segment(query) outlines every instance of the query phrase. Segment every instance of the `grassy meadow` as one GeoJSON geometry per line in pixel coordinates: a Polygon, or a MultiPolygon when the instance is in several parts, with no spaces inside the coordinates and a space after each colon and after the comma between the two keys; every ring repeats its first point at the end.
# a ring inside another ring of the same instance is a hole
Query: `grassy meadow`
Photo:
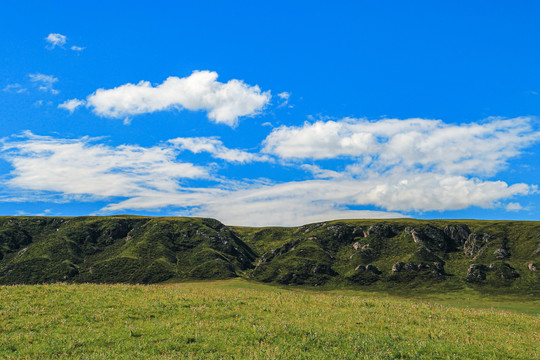
{"type": "Polygon", "coordinates": [[[66,284],[0,286],[0,359],[47,359],[65,358],[88,359],[228,359],[472,359],[540,359],[540,302],[534,298],[496,297],[462,292],[421,299],[411,294],[400,296],[378,292],[354,291],[322,291],[282,288],[235,279],[223,281],[151,285],[122,285],[66,284]]]}

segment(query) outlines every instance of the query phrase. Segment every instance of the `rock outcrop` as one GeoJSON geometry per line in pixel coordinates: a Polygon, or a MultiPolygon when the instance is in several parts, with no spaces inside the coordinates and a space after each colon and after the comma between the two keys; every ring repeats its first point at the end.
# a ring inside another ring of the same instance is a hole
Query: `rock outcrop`
{"type": "Polygon", "coordinates": [[[491,241],[492,237],[487,233],[479,234],[475,233],[471,233],[468,237],[463,246],[463,250],[464,254],[471,257],[476,255],[480,250],[485,245],[491,241]]]}

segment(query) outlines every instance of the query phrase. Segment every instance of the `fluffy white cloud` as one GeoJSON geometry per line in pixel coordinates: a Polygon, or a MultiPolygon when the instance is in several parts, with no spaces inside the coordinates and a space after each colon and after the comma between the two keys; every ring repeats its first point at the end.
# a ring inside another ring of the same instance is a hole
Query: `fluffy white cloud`
{"type": "Polygon", "coordinates": [[[50,45],[51,49],[57,46],[62,46],[66,43],[67,37],[64,35],[57,33],[50,33],[45,39],[50,45]]]}
{"type": "Polygon", "coordinates": [[[260,112],[270,100],[271,96],[269,91],[263,93],[258,86],[250,86],[239,80],[231,80],[225,84],[217,81],[218,73],[208,71],[195,71],[190,76],[182,78],[174,77],[169,77],[161,85],[153,86],[147,81],[142,81],[137,84],[130,83],[111,89],[99,89],[87,97],[87,104],[97,115],[114,118],[122,118],[140,114],[173,109],[204,110],[208,112],[208,118],[215,122],[235,126],[240,116],[253,116],[260,112]]]}
{"type": "Polygon", "coordinates": [[[11,187],[26,190],[56,192],[67,195],[81,194],[97,197],[107,197],[116,196],[127,197],[147,195],[153,193],[167,193],[179,191],[178,179],[191,178],[208,178],[208,172],[206,168],[176,161],[177,150],[168,146],[159,146],[148,148],[127,145],[112,147],[93,143],[94,139],[87,138],[75,139],[58,139],[40,136],[27,132],[22,138],[4,139],[2,143],[3,156],[14,168],[6,184],[11,187]]]}
{"type": "Polygon", "coordinates": [[[36,73],[32,74],[29,74],[30,81],[34,83],[38,86],[39,90],[46,92],[50,92],[52,94],[58,94],[59,92],[58,90],[54,89],[54,84],[59,81],[57,80],[59,79],[52,75],[47,75],[40,73],[36,73]]]}
{"type": "Polygon", "coordinates": [[[358,158],[364,170],[369,166],[381,169],[398,166],[411,169],[420,167],[427,171],[443,172],[449,174],[472,174],[491,175],[501,169],[509,158],[516,156],[522,149],[539,139],[539,133],[530,126],[531,119],[526,117],[507,119],[492,118],[480,123],[461,124],[457,125],[447,124],[439,120],[413,119],[400,120],[388,119],[373,121],[362,119],[346,119],[339,121],[318,121],[314,123],[306,123],[301,127],[285,126],[274,129],[264,142],[264,152],[278,156],[284,159],[330,159],[340,157],[358,158]]]}
{"type": "Polygon", "coordinates": [[[230,149],[224,146],[222,142],[218,139],[213,137],[191,137],[189,138],[183,137],[173,139],[169,140],[169,143],[176,145],[178,148],[196,153],[206,152],[211,154],[213,157],[232,162],[243,163],[247,163],[255,161],[269,161],[270,159],[268,156],[250,153],[242,150],[234,149],[230,149]]]}
{"type": "MultiPolygon", "coordinates": [[[[373,149],[367,149],[368,156],[351,155],[339,162],[339,169],[324,169],[313,159],[311,164],[285,163],[284,169],[297,166],[311,174],[311,180],[289,181],[250,179],[240,181],[209,175],[208,168],[178,161],[180,151],[206,152],[217,158],[239,163],[272,160],[267,156],[225,147],[218,138],[177,138],[150,148],[126,145],[114,147],[97,144],[98,139],[57,139],[26,134],[23,138],[11,138],[3,141],[3,157],[12,164],[13,170],[5,183],[12,194],[18,188],[25,199],[32,199],[31,191],[55,192],[66,198],[72,197],[109,198],[111,202],[102,209],[102,213],[175,207],[182,215],[210,216],[234,225],[294,225],[337,218],[378,217],[400,217],[412,212],[458,210],[474,206],[486,208],[500,207],[512,211],[521,208],[514,198],[538,192],[537,186],[523,183],[509,183],[481,175],[497,171],[513,156],[519,155],[526,145],[538,139],[538,133],[532,130],[526,118],[510,120],[492,119],[480,124],[449,125],[433,120],[412,119],[403,121],[383,120],[378,122],[342,121],[347,126],[362,124],[371,130],[373,149]],[[198,178],[213,181],[213,185],[207,185],[203,188],[192,186],[190,181],[198,178]],[[437,153],[438,160],[428,151],[438,151],[434,144],[456,154],[437,153]],[[385,211],[360,210],[368,205],[385,211]],[[409,134],[415,141],[402,139],[401,134],[409,134]],[[461,150],[470,152],[466,157],[461,150]]],[[[328,147],[335,157],[343,156],[352,140],[336,150],[328,147]]],[[[318,148],[306,146],[315,154],[319,154],[318,148]]],[[[331,122],[331,127],[340,126],[338,122],[331,122]]],[[[321,143],[322,134],[315,141],[321,143]]]]}
{"type": "Polygon", "coordinates": [[[70,99],[72,100],[68,100],[58,105],[58,108],[61,108],[66,110],[70,112],[71,113],[73,113],[75,109],[81,106],[84,106],[86,102],[84,100],[74,99],[70,99]]]}

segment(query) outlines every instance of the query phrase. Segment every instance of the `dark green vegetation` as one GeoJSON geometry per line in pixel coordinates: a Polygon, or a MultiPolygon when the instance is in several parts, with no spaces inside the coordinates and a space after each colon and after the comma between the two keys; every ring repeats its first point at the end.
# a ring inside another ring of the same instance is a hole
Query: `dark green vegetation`
{"type": "MultiPolygon", "coordinates": [[[[540,325],[538,315],[500,309],[507,305],[497,297],[475,295],[468,298],[447,296],[446,301],[436,302],[370,292],[348,290],[347,295],[297,289],[289,290],[238,279],[224,281],[151,285],[125,285],[67,284],[0,286],[0,359],[48,359],[57,358],[80,359],[480,359],[540,359],[539,331],[540,325]],[[491,304],[497,308],[457,307],[448,303],[458,300],[491,304]]],[[[538,302],[514,297],[525,311],[538,309],[538,302]]]]}
{"type": "Polygon", "coordinates": [[[64,218],[46,217],[0,217],[0,284],[29,284],[61,282],[76,283],[151,283],[241,277],[258,281],[286,285],[320,286],[327,289],[361,288],[379,290],[408,291],[413,287],[419,292],[431,290],[461,290],[468,288],[477,290],[539,295],[540,289],[540,241],[540,222],[500,221],[452,221],[400,219],[396,220],[352,220],[334,221],[287,228],[273,227],[263,228],[229,227],[213,219],[191,218],[153,218],[129,216],[64,218]]]}

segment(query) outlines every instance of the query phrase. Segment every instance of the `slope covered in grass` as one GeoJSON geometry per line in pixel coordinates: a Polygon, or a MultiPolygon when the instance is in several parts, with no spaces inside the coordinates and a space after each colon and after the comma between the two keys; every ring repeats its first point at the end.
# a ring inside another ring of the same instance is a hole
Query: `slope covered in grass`
{"type": "Polygon", "coordinates": [[[64,281],[71,282],[126,283],[154,283],[172,279],[218,279],[238,276],[237,272],[250,268],[255,257],[254,253],[226,227],[216,220],[195,218],[92,217],[64,218],[30,217],[11,217],[1,219],[0,232],[0,283],[8,284],[64,281]]]}
{"type": "Polygon", "coordinates": [[[28,284],[57,282],[130,283],[152,283],[241,277],[268,283],[327,288],[365,288],[397,291],[458,290],[469,288],[486,292],[509,292],[539,296],[540,289],[540,223],[515,221],[433,220],[398,219],[392,220],[345,220],[324,222],[289,228],[279,227],[256,228],[224,226],[218,220],[198,218],[156,218],[127,216],[66,218],[44,217],[0,217],[0,284],[28,284]]]}
{"type": "Polygon", "coordinates": [[[243,240],[260,254],[255,263],[255,269],[248,274],[252,279],[283,284],[322,286],[327,288],[366,287],[377,289],[429,289],[450,290],[468,287],[486,291],[512,291],[538,295],[540,290],[540,272],[536,268],[540,258],[540,222],[461,220],[457,221],[397,219],[393,220],[350,220],[323,222],[294,228],[257,228],[235,227],[236,231],[243,240]]]}
{"type": "MultiPolygon", "coordinates": [[[[346,295],[314,291],[293,291],[235,280],[223,282],[188,283],[165,285],[117,285],[69,284],[0,286],[0,357],[6,359],[68,358],[103,359],[171,359],[175,358],[236,359],[394,359],[535,359],[540,357],[538,338],[540,326],[538,315],[495,309],[480,309],[360,292],[352,292],[346,295]]],[[[538,302],[523,302],[523,308],[538,308],[538,302]]]]}

